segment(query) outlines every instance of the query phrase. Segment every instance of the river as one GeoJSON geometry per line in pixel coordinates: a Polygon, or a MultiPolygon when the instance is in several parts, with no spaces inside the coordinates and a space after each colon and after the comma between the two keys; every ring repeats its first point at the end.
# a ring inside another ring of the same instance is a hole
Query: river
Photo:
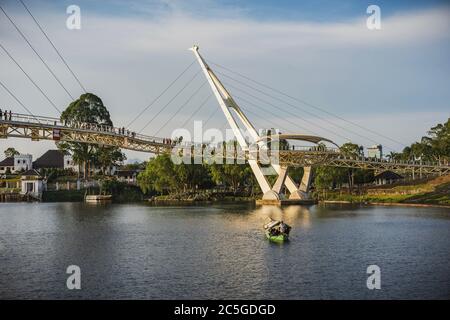
{"type": "Polygon", "coordinates": [[[443,208],[414,208],[336,205],[301,207],[258,207],[248,204],[219,204],[200,206],[154,206],[143,204],[126,204],[90,205],[82,203],[1,203],[0,208],[0,298],[75,299],[325,299],[389,299],[450,298],[450,210],[443,208]],[[262,226],[269,216],[273,218],[282,219],[292,226],[290,242],[282,244],[271,243],[265,239],[262,226]],[[69,290],[66,286],[68,265],[78,265],[81,270],[81,290],[69,290]],[[381,290],[369,290],[366,285],[368,265],[380,266],[381,290]]]}

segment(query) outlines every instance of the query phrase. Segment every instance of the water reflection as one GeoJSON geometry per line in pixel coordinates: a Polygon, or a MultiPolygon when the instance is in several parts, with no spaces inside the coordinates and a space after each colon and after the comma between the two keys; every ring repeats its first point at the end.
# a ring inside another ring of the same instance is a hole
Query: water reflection
{"type": "Polygon", "coordinates": [[[282,220],[291,225],[295,225],[304,228],[311,228],[311,213],[308,207],[304,206],[298,206],[296,205],[284,207],[267,205],[262,205],[264,206],[259,207],[252,212],[252,214],[258,216],[265,222],[269,219],[278,220],[282,220]]]}

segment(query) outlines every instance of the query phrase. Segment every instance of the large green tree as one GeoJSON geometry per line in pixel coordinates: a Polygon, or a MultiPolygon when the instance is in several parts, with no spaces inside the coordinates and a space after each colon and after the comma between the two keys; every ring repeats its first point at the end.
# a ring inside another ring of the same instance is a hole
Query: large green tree
{"type": "Polygon", "coordinates": [[[8,148],[4,151],[5,158],[6,157],[12,157],[16,155],[18,155],[21,153],[15,149],[16,148],[10,147],[8,148]]]}
{"type": "MultiPolygon", "coordinates": [[[[84,167],[84,178],[88,178],[88,172],[91,165],[98,165],[104,168],[108,166],[113,165],[125,160],[125,156],[118,147],[102,146],[95,144],[90,144],[74,142],[58,142],[58,148],[66,152],[71,152],[74,161],[80,166],[84,167]]],[[[113,126],[109,112],[99,97],[91,93],[85,93],[78,99],[72,102],[62,113],[60,118],[62,122],[69,126],[82,126],[87,123],[100,125],[113,126]]]]}
{"type": "Polygon", "coordinates": [[[401,160],[412,160],[420,158],[424,161],[450,161],[450,117],[444,124],[438,124],[430,129],[427,133],[427,136],[423,136],[420,142],[416,142],[404,148],[400,156],[401,160]]]}

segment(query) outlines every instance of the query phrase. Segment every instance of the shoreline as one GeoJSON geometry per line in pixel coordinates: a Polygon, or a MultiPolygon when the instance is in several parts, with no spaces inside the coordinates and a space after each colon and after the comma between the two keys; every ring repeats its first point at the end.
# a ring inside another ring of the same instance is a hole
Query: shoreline
{"type": "Polygon", "coordinates": [[[357,204],[362,205],[383,206],[391,206],[412,207],[430,207],[445,208],[449,208],[450,210],[450,205],[429,204],[419,203],[411,203],[389,202],[353,202],[349,201],[331,200],[323,200],[318,202],[320,203],[318,204],[357,204]]]}

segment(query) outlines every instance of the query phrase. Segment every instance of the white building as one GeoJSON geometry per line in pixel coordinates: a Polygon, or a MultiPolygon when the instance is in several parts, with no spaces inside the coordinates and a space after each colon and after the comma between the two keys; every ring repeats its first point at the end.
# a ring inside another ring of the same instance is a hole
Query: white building
{"type": "Polygon", "coordinates": [[[22,171],[26,171],[32,169],[32,155],[30,154],[22,154],[18,155],[15,155],[14,158],[14,170],[17,172],[22,171]]]}
{"type": "Polygon", "coordinates": [[[370,147],[367,148],[368,152],[368,157],[371,158],[381,159],[383,155],[382,150],[382,145],[378,144],[380,145],[374,145],[370,147]]]}
{"type": "Polygon", "coordinates": [[[42,177],[38,171],[34,169],[32,169],[25,172],[21,175],[21,194],[28,194],[34,197],[39,198],[41,197],[42,193],[45,189],[45,184],[42,177]]]}
{"type": "Polygon", "coordinates": [[[79,167],[74,161],[72,157],[72,155],[64,155],[63,160],[64,165],[63,166],[64,169],[70,169],[74,171],[74,172],[78,172],[79,168],[79,167]]]}
{"type": "Polygon", "coordinates": [[[0,161],[0,174],[4,174],[8,172],[12,173],[29,170],[33,168],[32,155],[28,154],[21,154],[5,158],[4,160],[0,161]]]}

